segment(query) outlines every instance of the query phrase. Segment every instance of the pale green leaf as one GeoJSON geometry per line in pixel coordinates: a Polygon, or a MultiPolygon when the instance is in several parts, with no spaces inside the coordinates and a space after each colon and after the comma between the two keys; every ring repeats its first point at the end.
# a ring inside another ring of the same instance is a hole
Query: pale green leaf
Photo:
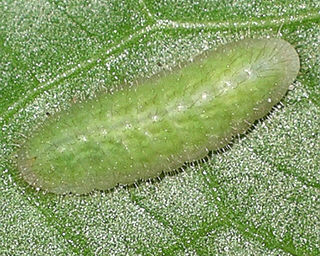
{"type": "Polygon", "coordinates": [[[320,2],[316,0],[230,1],[124,0],[84,1],[33,0],[23,1],[4,0],[0,4],[0,211],[0,255],[270,255],[320,255],[320,45],[320,2]],[[97,192],[84,196],[58,196],[33,189],[22,180],[12,160],[12,156],[27,134],[51,114],[67,107],[73,102],[93,97],[101,89],[114,89],[118,86],[167,69],[208,49],[245,37],[280,37],[290,42],[298,51],[301,61],[301,69],[293,88],[271,114],[264,120],[257,122],[251,131],[234,142],[230,149],[210,154],[206,162],[190,166],[181,172],[168,174],[152,182],[145,182],[126,188],[118,187],[110,191],[97,192]]]}

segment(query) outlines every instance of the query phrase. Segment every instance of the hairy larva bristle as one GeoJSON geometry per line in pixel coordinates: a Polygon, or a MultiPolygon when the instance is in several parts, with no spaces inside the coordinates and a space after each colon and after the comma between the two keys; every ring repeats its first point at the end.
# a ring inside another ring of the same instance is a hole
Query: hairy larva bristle
{"type": "Polygon", "coordinates": [[[104,190],[120,184],[131,184],[137,181],[157,177],[164,171],[177,169],[190,161],[196,170],[202,162],[197,160],[204,158],[211,151],[224,151],[232,139],[248,130],[256,120],[265,116],[282,98],[299,72],[299,58],[293,47],[286,41],[279,39],[247,39],[224,45],[213,51],[208,52],[188,63],[157,76],[135,83],[129,87],[122,87],[117,91],[106,93],[94,99],[80,103],[76,101],[68,110],[53,115],[49,114],[47,120],[27,141],[18,152],[17,166],[25,180],[31,185],[52,192],[61,194],[70,192],[80,194],[87,193],[95,189],[104,190]]]}

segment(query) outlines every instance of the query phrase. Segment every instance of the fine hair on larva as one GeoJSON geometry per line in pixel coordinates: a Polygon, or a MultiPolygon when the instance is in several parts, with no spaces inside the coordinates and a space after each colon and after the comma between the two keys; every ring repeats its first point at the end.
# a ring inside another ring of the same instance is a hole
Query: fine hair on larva
{"type": "Polygon", "coordinates": [[[85,194],[95,190],[103,190],[110,189],[120,184],[129,185],[144,180],[160,177],[164,171],[173,171],[188,166],[197,166],[207,159],[211,152],[220,152],[229,149],[233,140],[253,128],[255,122],[264,117],[279,103],[296,77],[300,67],[298,54],[290,44],[282,39],[271,38],[269,39],[245,39],[223,45],[214,50],[210,50],[194,58],[192,62],[180,64],[166,72],[141,80],[129,87],[121,87],[117,90],[102,94],[93,99],[81,102],[75,101],[70,108],[53,114],[46,112],[47,120],[28,137],[17,153],[17,166],[24,180],[31,185],[49,192],[60,194],[72,193],[85,194]]]}

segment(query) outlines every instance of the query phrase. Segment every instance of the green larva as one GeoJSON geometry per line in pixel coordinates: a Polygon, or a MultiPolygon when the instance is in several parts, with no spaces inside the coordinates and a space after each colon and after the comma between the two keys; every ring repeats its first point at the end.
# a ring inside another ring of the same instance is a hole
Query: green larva
{"type": "Polygon", "coordinates": [[[159,176],[162,171],[179,168],[186,162],[194,161],[205,157],[210,150],[216,150],[227,145],[234,136],[244,132],[258,119],[266,115],[276,103],[280,101],[299,72],[299,58],[294,48],[286,41],[279,39],[246,39],[220,46],[217,50],[208,52],[194,61],[164,75],[144,81],[137,86],[127,87],[112,94],[102,95],[93,100],[75,104],[67,111],[63,111],[48,118],[48,121],[29,138],[18,153],[17,166],[25,180],[30,184],[48,191],[60,194],[72,192],[80,194],[87,193],[95,189],[104,190],[120,184],[131,184],[140,179],[146,179],[159,176]]]}

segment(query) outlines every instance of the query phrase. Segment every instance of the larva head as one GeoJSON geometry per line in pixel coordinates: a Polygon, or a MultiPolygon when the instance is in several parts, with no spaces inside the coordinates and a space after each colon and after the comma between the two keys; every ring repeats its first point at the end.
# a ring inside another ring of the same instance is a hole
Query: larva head
{"type": "Polygon", "coordinates": [[[158,176],[163,170],[170,170],[180,167],[185,161],[193,161],[205,156],[209,150],[216,150],[226,145],[234,135],[244,132],[253,122],[267,114],[275,103],[279,102],[298,73],[299,67],[299,58],[293,47],[282,39],[247,39],[224,45],[191,63],[160,77],[144,81],[133,89],[126,88],[115,93],[102,95],[93,100],[82,103],[77,103],[66,112],[61,112],[53,116],[28,140],[19,153],[18,167],[28,184],[56,193],[86,193],[96,189],[107,189],[119,184],[130,184],[139,179],[145,179],[158,176]]]}

